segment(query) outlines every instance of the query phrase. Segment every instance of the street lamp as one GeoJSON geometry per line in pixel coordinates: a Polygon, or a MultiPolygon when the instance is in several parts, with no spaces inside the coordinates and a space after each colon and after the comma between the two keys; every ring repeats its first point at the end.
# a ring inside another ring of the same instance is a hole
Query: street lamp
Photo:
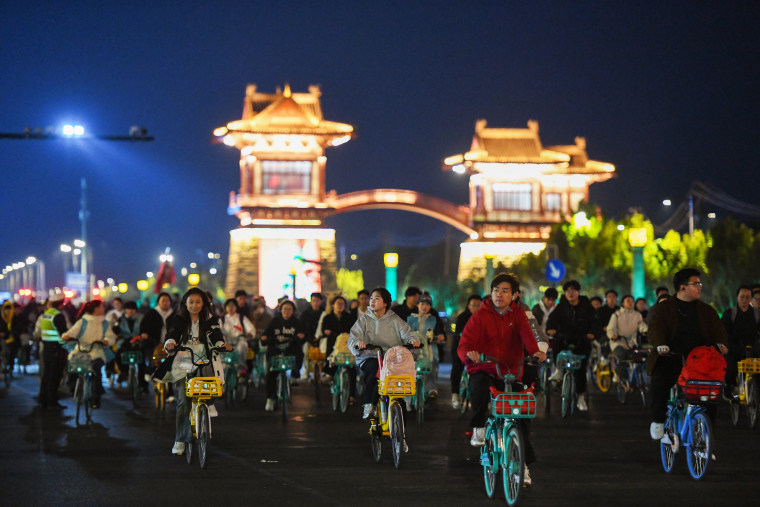
{"type": "Polygon", "coordinates": [[[643,250],[647,242],[647,228],[630,228],[628,234],[628,241],[632,248],[633,258],[632,287],[632,293],[635,299],[642,298],[645,296],[645,276],[644,267],[643,250]]]}
{"type": "Polygon", "coordinates": [[[397,277],[398,253],[385,253],[383,258],[386,271],[386,288],[389,292],[391,296],[391,300],[395,302],[397,295],[397,277]]]}

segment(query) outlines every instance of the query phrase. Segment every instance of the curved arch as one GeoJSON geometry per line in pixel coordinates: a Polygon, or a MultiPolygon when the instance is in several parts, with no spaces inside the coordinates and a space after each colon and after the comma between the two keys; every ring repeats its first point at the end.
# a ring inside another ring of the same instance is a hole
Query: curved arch
{"type": "Polygon", "coordinates": [[[393,189],[375,189],[358,191],[340,195],[327,196],[326,200],[328,207],[334,210],[330,214],[371,209],[391,209],[408,211],[428,216],[448,224],[469,235],[476,232],[470,225],[470,210],[468,206],[458,206],[440,198],[409,190],[393,189]]]}

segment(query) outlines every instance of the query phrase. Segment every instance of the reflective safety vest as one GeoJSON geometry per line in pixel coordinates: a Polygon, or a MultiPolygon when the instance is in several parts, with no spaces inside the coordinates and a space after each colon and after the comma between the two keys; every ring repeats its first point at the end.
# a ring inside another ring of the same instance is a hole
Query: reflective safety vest
{"type": "Polygon", "coordinates": [[[40,321],[41,337],[42,341],[55,342],[60,342],[60,335],[53,321],[56,316],[62,312],[55,308],[50,308],[43,313],[41,323],[40,321]]]}

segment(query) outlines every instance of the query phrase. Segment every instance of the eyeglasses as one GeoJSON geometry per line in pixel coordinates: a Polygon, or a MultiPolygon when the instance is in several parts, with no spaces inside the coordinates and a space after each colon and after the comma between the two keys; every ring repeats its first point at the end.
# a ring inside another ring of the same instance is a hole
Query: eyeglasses
{"type": "Polygon", "coordinates": [[[687,285],[697,286],[701,288],[703,287],[703,286],[702,282],[693,282],[691,283],[686,283],[685,285],[689,286],[687,285]]]}

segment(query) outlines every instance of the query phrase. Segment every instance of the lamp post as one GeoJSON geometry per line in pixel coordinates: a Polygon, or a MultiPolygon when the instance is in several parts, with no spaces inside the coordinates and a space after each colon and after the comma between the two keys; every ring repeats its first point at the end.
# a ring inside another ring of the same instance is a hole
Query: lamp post
{"type": "Polygon", "coordinates": [[[646,228],[630,228],[628,234],[628,241],[632,248],[633,259],[632,280],[632,293],[635,299],[645,297],[645,276],[644,267],[643,250],[647,242],[647,232],[646,228]]]}
{"type": "Polygon", "coordinates": [[[486,262],[486,269],[484,279],[484,294],[490,294],[490,284],[494,276],[494,271],[493,260],[496,256],[495,251],[495,246],[493,242],[486,242],[484,246],[484,255],[486,262]]]}
{"type": "Polygon", "coordinates": [[[397,297],[397,277],[398,253],[394,253],[385,253],[383,258],[385,267],[386,279],[386,288],[389,292],[391,296],[391,300],[395,302],[397,297]]]}

